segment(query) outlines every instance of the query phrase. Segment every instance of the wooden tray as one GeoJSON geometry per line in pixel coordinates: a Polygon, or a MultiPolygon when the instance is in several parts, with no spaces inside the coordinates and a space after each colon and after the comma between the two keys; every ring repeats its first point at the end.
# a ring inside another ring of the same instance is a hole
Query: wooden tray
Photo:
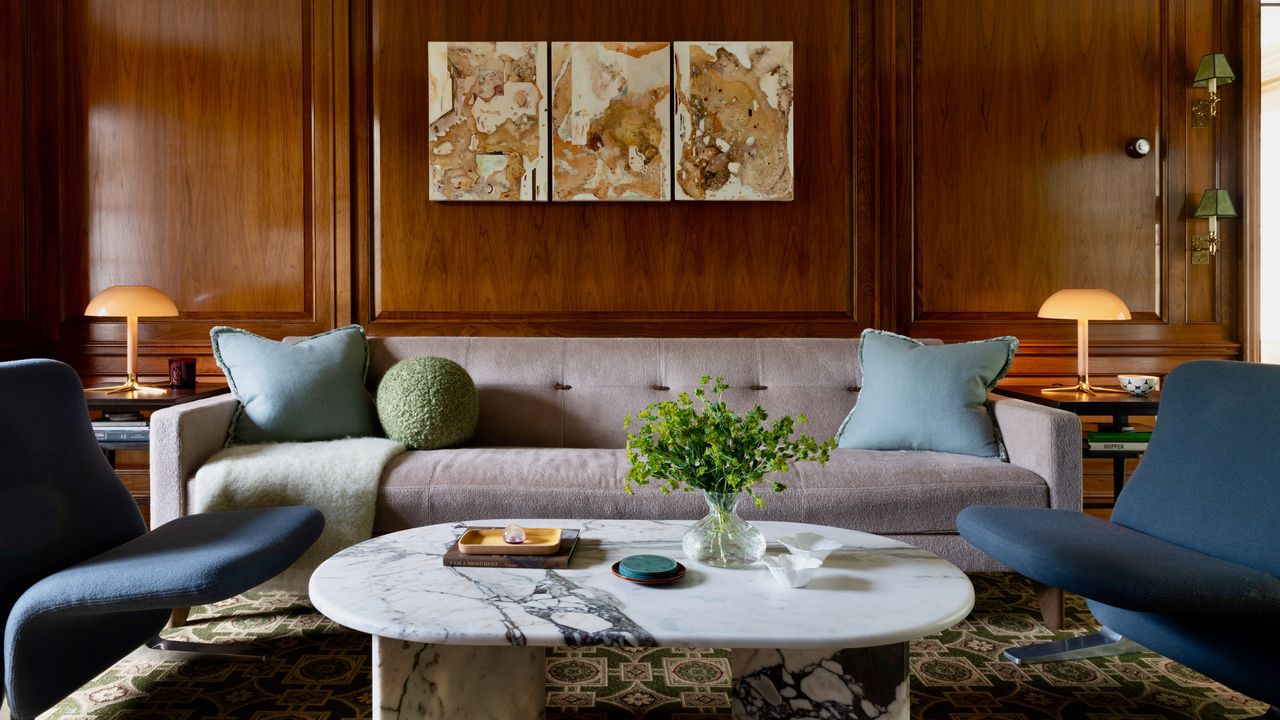
{"type": "Polygon", "coordinates": [[[527,541],[519,544],[509,544],[503,540],[503,528],[473,528],[467,530],[459,539],[457,544],[460,552],[472,555],[544,555],[556,553],[561,544],[561,528],[525,528],[527,541]]]}

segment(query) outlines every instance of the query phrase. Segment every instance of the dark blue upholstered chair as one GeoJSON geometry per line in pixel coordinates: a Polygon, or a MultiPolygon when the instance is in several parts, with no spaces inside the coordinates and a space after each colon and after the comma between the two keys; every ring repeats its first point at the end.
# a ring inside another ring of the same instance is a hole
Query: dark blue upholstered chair
{"type": "Polygon", "coordinates": [[[1218,361],[1195,361],[1179,366],[1166,378],[1158,421],[1148,451],[1116,502],[1110,522],[1068,511],[977,506],[963,510],[958,519],[960,533],[969,542],[1033,580],[1082,595],[1103,627],[1099,635],[1011,650],[1007,655],[1017,662],[1038,662],[1131,652],[1141,646],[1162,654],[1274,707],[1266,717],[1276,716],[1280,698],[1280,366],[1218,361]]]}
{"type": "Polygon", "coordinates": [[[52,360],[24,360],[0,364],[0,435],[6,443],[0,473],[0,625],[4,630],[3,662],[4,692],[15,720],[35,717],[162,630],[172,608],[204,604],[234,596],[282,572],[316,540],[325,524],[319,511],[303,507],[186,516],[148,533],[138,507],[106,461],[95,440],[78,376],[67,366],[52,360]]]}

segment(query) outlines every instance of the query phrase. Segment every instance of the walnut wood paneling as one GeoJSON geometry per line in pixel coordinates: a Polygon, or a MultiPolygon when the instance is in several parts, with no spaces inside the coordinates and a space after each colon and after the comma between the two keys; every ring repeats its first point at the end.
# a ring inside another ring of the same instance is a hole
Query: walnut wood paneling
{"type": "Polygon", "coordinates": [[[491,2],[479,7],[471,0],[441,0],[425,5],[407,0],[376,0],[354,18],[353,35],[369,43],[365,56],[357,55],[356,105],[370,114],[371,138],[357,147],[360,171],[369,175],[361,206],[360,319],[379,333],[422,332],[649,334],[788,332],[817,327],[823,334],[850,334],[870,320],[873,282],[857,283],[854,258],[853,6],[841,0],[750,3],[722,0],[695,3],[656,0],[626,11],[608,0],[570,0],[555,3],[491,2]],[[531,40],[774,39],[796,42],[796,201],[777,203],[440,203],[427,201],[426,43],[431,40],[531,40]],[[865,299],[861,316],[855,292],[865,299]]]}
{"type": "Polygon", "coordinates": [[[0,354],[50,354],[71,360],[87,375],[120,372],[122,324],[86,320],[77,314],[89,296],[111,282],[146,282],[175,295],[183,317],[143,323],[143,370],[160,373],[168,355],[198,354],[202,373],[217,373],[207,354],[207,327],[227,322],[278,338],[359,320],[374,333],[657,335],[852,335],[868,325],[952,341],[1015,333],[1023,343],[1013,371],[1030,380],[1064,377],[1074,371],[1074,326],[1033,318],[1042,297],[1064,285],[1104,285],[1120,293],[1138,313],[1134,322],[1093,324],[1093,373],[1164,372],[1184,359],[1241,356],[1241,255],[1237,244],[1258,222],[1240,194],[1242,218],[1222,222],[1223,252],[1208,266],[1189,265],[1188,235],[1205,230],[1189,213],[1210,183],[1238,191],[1245,166],[1241,0],[700,0],[643,0],[623,6],[609,0],[277,0],[193,0],[161,4],[144,0],[0,0],[0,315],[0,354]],[[796,201],[787,203],[442,204],[427,201],[426,44],[431,39],[516,40],[790,39],[796,45],[796,201]],[[1187,128],[1190,103],[1205,93],[1187,86],[1201,54],[1225,50],[1241,78],[1224,89],[1220,114],[1208,131],[1187,128]],[[1157,151],[1143,161],[1124,157],[1123,144],[1136,134],[1151,137],[1157,151]]]}
{"type": "Polygon", "coordinates": [[[1222,46],[1219,29],[1236,4],[1211,0],[1137,0],[1129,2],[1026,0],[900,0],[877,8],[883,50],[881,95],[891,120],[879,129],[888,162],[880,164],[881,185],[895,194],[882,205],[892,258],[896,326],[914,335],[959,340],[1013,333],[1023,341],[1013,373],[1030,377],[1063,377],[1074,370],[1074,324],[1034,317],[1041,301],[1060,287],[1106,287],[1120,294],[1135,313],[1134,321],[1092,325],[1092,370],[1099,374],[1137,371],[1164,372],[1186,358],[1239,357],[1238,284],[1227,269],[1239,266],[1230,221],[1222,223],[1227,246],[1211,266],[1190,266],[1189,234],[1204,228],[1189,217],[1206,182],[1234,187],[1239,150],[1239,111],[1226,100],[1212,130],[1188,129],[1190,102],[1204,94],[1188,85],[1201,55],[1222,46]],[[1148,158],[1132,160],[1123,153],[1127,140],[1142,135],[1156,147],[1148,158]]]}
{"type": "Polygon", "coordinates": [[[26,292],[27,280],[23,226],[23,109],[22,7],[18,0],[0,0],[0,325],[25,322],[27,318],[26,292]]]}
{"type": "Polygon", "coordinates": [[[982,2],[942,2],[920,2],[914,76],[916,150],[914,287],[916,319],[944,319],[978,313],[1034,314],[1046,296],[1063,287],[1107,287],[1121,296],[1133,311],[1152,316],[1159,313],[1163,254],[1161,131],[1163,17],[1161,0],[1075,0],[989,0],[982,2]],[[1149,139],[1155,148],[1146,158],[1132,159],[1124,153],[1126,141],[1137,136],[1149,139]]]}
{"type": "MultiPolygon", "coordinates": [[[[337,294],[350,272],[335,266],[338,238],[349,244],[348,210],[339,211],[338,173],[348,165],[337,149],[347,147],[346,103],[344,66],[336,64],[334,52],[347,53],[337,34],[346,32],[346,3],[339,0],[203,0],[191,3],[158,3],[141,0],[82,0],[39,9],[56,17],[59,42],[43,56],[58,66],[62,89],[49,112],[60,126],[59,166],[61,255],[58,344],[88,374],[118,368],[123,328],[119,321],[86,321],[79,311],[96,292],[113,284],[149,284],[174,297],[182,318],[142,323],[144,356],[206,351],[208,327],[225,321],[272,335],[318,332],[334,325],[340,302],[349,303],[349,293],[337,294]]],[[[143,357],[143,371],[163,371],[163,357],[143,357]]]]}

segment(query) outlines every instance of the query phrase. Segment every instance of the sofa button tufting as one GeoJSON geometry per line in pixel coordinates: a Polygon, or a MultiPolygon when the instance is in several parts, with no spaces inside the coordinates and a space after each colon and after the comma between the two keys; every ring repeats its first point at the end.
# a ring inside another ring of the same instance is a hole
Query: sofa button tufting
{"type": "Polygon", "coordinates": [[[557,383],[553,386],[557,390],[570,390],[573,386],[561,383],[557,383]]]}
{"type": "Polygon", "coordinates": [[[658,391],[669,391],[671,387],[663,385],[656,384],[651,386],[651,390],[658,391]]]}
{"type": "Polygon", "coordinates": [[[854,386],[847,386],[845,389],[849,392],[857,392],[859,391],[858,387],[854,386]]]}
{"type": "Polygon", "coordinates": [[[761,385],[754,385],[750,388],[755,391],[760,391],[767,390],[769,386],[761,385]]]}

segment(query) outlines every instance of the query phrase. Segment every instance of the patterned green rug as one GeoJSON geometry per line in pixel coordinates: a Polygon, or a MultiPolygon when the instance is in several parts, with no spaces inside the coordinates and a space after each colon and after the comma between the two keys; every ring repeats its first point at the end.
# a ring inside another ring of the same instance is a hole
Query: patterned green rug
{"type": "MultiPolygon", "coordinates": [[[[45,717],[69,720],[340,720],[370,717],[370,645],[367,637],[341,628],[285,593],[257,593],[196,610],[188,627],[172,633],[175,638],[222,642],[260,641],[270,646],[273,658],[267,663],[188,662],[145,651],[118,663],[45,717]]],[[[951,630],[911,643],[913,718],[934,720],[1158,719],[1239,719],[1262,713],[1266,708],[1158,655],[1146,654],[1020,668],[998,658],[1005,647],[1054,638],[1038,622],[1031,587],[1015,575],[973,575],[978,597],[974,614],[951,630]]],[[[724,651],[697,649],[641,649],[556,650],[548,660],[548,718],[590,720],[621,718],[672,719],[725,718],[728,713],[728,658],[724,651]]],[[[1068,634],[1082,634],[1092,629],[1094,621],[1080,599],[1068,598],[1068,634]]]]}

